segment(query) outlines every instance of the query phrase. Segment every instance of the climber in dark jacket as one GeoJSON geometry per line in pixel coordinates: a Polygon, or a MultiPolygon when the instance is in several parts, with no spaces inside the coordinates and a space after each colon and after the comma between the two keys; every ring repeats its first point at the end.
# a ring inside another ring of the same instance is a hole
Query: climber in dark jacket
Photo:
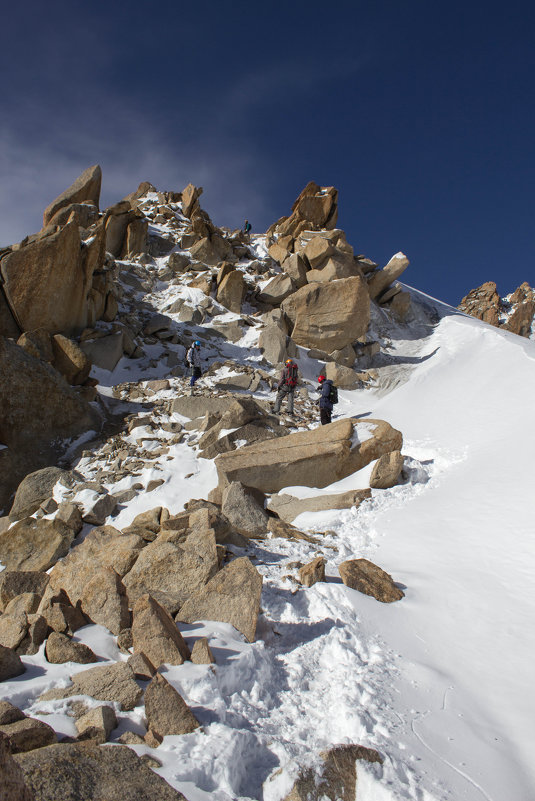
{"type": "Polygon", "coordinates": [[[287,359],[279,381],[277,385],[278,390],[273,410],[276,415],[280,412],[281,404],[284,397],[287,396],[288,414],[294,415],[294,394],[298,379],[298,366],[294,363],[292,359],[287,359]]]}
{"type": "Polygon", "coordinates": [[[332,422],[331,421],[333,406],[330,397],[332,385],[332,381],[321,374],[318,379],[320,386],[318,390],[321,394],[319,400],[321,426],[332,422]]]}

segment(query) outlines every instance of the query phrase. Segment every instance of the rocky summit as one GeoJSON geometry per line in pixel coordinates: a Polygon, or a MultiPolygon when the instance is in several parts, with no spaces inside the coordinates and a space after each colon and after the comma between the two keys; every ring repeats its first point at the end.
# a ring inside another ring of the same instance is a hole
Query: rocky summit
{"type": "MultiPolygon", "coordinates": [[[[338,190],[309,182],[288,212],[260,234],[218,226],[201,206],[202,188],[190,184],[181,191],[160,191],[147,182],[106,210],[100,208],[101,169],[95,164],[44,209],[42,230],[0,251],[0,693],[0,787],[4,778],[9,799],[199,798],[198,791],[218,798],[351,798],[370,767],[379,783],[413,770],[383,734],[400,723],[380,712],[389,706],[390,683],[376,680],[377,644],[359,650],[354,627],[370,629],[366,615],[395,623],[411,612],[412,593],[396,574],[412,575],[399,550],[382,567],[373,562],[375,525],[387,527],[382,510],[424,491],[432,470],[413,440],[404,443],[401,416],[376,414],[377,400],[408,381],[416,365],[431,357],[412,344],[431,335],[439,319],[434,306],[399,282],[410,261],[399,251],[382,268],[350,243],[338,224],[338,190]],[[320,419],[319,394],[332,383],[339,395],[330,420],[320,419]],[[287,361],[298,367],[294,387],[274,403],[287,361]],[[340,698],[349,717],[331,726],[340,698]],[[186,362],[194,342],[197,378],[186,362]],[[366,725],[350,723],[359,707],[366,725]],[[314,725],[299,720],[309,707],[314,725]],[[343,642],[354,648],[349,662],[343,642]]],[[[504,301],[491,283],[465,297],[461,309],[485,321],[529,337],[535,304],[534,292],[525,284],[504,301]]]]}

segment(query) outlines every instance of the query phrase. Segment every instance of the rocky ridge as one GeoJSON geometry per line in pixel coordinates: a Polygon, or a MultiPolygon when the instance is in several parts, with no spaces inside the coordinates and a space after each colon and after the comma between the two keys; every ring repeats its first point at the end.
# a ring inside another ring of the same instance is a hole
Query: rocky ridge
{"type": "MultiPolygon", "coordinates": [[[[285,358],[294,357],[311,380],[322,371],[342,389],[370,386],[386,360],[379,341],[368,338],[378,316],[385,327],[405,324],[415,312],[410,295],[397,282],[409,261],[399,253],[383,268],[355,252],[337,225],[337,190],[308,184],[290,212],[259,237],[217,227],[200,207],[201,189],[190,184],[183,192],[159,192],[147,183],[112,208],[99,213],[100,169],[91,167],[45,211],[43,231],[0,253],[0,366],[14,375],[10,395],[2,399],[0,466],[8,477],[2,488],[5,513],[0,526],[0,678],[6,682],[26,671],[24,658],[44,652],[49,664],[98,665],[70,673],[71,685],[58,687],[49,681],[31,707],[35,715],[61,701],[76,722],[77,741],[139,743],[156,750],[166,736],[206,731],[204,719],[165,677],[168,666],[217,663],[205,637],[183,637],[183,626],[211,620],[233,627],[251,644],[266,625],[261,612],[263,542],[274,540],[301,542],[313,559],[288,575],[292,592],[325,579],[325,564],[335,558],[336,546],[328,532],[305,531],[291,523],[304,510],[356,508],[371,496],[371,489],[299,500],[280,491],[293,484],[321,488],[376,462],[371,486],[383,492],[405,478],[401,433],[382,420],[345,418],[319,429],[309,381],[303,381],[297,393],[295,417],[273,415],[269,399],[285,358]],[[185,349],[197,337],[208,360],[200,388],[190,397],[184,367],[185,349]],[[117,646],[117,659],[104,661],[75,634],[92,623],[104,628],[117,646]],[[206,498],[195,499],[195,477],[213,459],[218,475],[206,498]],[[42,303],[39,320],[26,313],[43,292],[53,266],[56,303],[42,303]],[[144,726],[117,733],[117,710],[124,715],[142,705],[144,726]],[[150,500],[174,485],[185,502],[173,509],[150,500]],[[67,265],[81,267],[75,290],[61,272],[67,265]],[[108,376],[118,369],[125,380],[109,385],[108,376]],[[193,472],[178,474],[177,465],[190,461],[193,472]],[[67,448],[78,433],[84,442],[67,448]]],[[[58,743],[54,730],[19,709],[20,721],[0,723],[15,753],[52,748],[50,760],[69,759],[72,737],[58,743]]],[[[404,596],[389,575],[357,554],[339,566],[342,582],[387,604],[404,596]]],[[[377,753],[356,744],[349,773],[353,785],[355,758],[380,760],[377,753]]],[[[89,771],[114,770],[96,751],[89,771]]],[[[30,783],[38,799],[57,791],[53,771],[47,779],[56,789],[45,791],[30,783]]],[[[335,759],[329,769],[333,786],[343,780],[335,759]]],[[[19,758],[26,780],[36,770],[19,758]]]]}
{"type": "Polygon", "coordinates": [[[533,324],[535,313],[535,290],[526,282],[522,283],[514,292],[502,298],[498,294],[495,282],[490,281],[483,284],[479,287],[470,291],[459,304],[458,309],[494,326],[527,338],[534,338],[533,324]]]}

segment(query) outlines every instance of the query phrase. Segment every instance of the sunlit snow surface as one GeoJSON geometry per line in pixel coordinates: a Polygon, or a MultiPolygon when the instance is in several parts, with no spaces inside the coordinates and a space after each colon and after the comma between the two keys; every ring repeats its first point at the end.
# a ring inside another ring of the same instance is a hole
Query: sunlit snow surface
{"type": "MultiPolygon", "coordinates": [[[[301,515],[294,523],[304,529],[325,532],[321,545],[270,539],[249,550],[265,580],[256,643],[249,644],[229,625],[211,622],[179,627],[189,642],[206,635],[216,658],[216,666],[183,665],[164,672],[192,708],[204,728],[190,735],[167,737],[157,751],[136,745],[136,753],[153,753],[164,765],[157,771],[192,801],[262,798],[278,801],[290,787],[298,765],[317,762],[317,752],[336,743],[357,743],[378,749],[386,758],[383,768],[358,763],[357,801],[530,801],[535,795],[532,659],[534,654],[535,550],[533,535],[533,407],[535,395],[535,344],[440,307],[443,317],[430,336],[391,342],[392,367],[379,378],[376,391],[341,392],[336,415],[385,419],[403,432],[409,482],[386,491],[377,490],[359,509],[301,515]],[[406,594],[402,601],[385,605],[342,585],[336,565],[355,556],[369,558],[391,574],[406,594]],[[286,563],[312,560],[318,551],[328,558],[327,581],[298,591],[286,563]]],[[[190,447],[176,444],[158,474],[165,483],[148,496],[138,495],[112,523],[121,529],[141,511],[161,504],[176,513],[190,497],[203,497],[218,482],[212,461],[196,460],[190,447]]],[[[47,664],[42,649],[37,656],[23,658],[29,672],[1,685],[1,695],[52,724],[60,734],[74,734],[64,701],[40,703],[35,700],[45,689],[66,683],[70,674],[87,666],[47,664]]],[[[90,644],[102,660],[123,659],[112,636],[99,626],[87,626],[75,638],[90,644]]],[[[126,729],[144,732],[143,707],[121,715],[114,740],[126,729]]],[[[370,467],[320,492],[340,492],[369,485],[370,467]]],[[[120,365],[107,384],[137,379],[120,365]]],[[[309,487],[285,490],[303,498],[315,494],[309,487]]],[[[239,346],[229,346],[236,359],[239,346]]]]}

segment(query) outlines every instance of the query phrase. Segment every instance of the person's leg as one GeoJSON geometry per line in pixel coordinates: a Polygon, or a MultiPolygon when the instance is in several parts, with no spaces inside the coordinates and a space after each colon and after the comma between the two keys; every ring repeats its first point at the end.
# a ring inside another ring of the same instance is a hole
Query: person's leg
{"type": "Polygon", "coordinates": [[[284,392],[284,387],[282,387],[278,390],[274,406],[273,411],[278,414],[280,411],[281,403],[285,393],[284,392]]]}
{"type": "Polygon", "coordinates": [[[288,414],[293,415],[294,413],[294,389],[293,387],[288,389],[288,414]]]}
{"type": "Polygon", "coordinates": [[[325,408],[320,408],[320,419],[321,425],[325,425],[329,422],[328,419],[328,412],[325,408]]]}

